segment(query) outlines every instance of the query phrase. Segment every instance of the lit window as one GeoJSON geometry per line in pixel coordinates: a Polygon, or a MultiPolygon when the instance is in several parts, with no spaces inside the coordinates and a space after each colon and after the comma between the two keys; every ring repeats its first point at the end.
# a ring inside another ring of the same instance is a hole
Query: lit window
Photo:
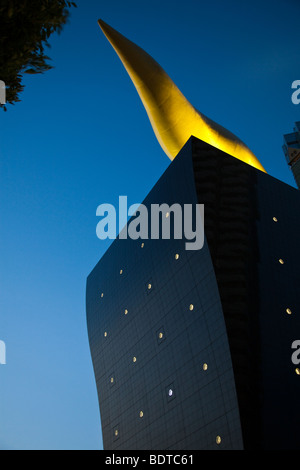
{"type": "Polygon", "coordinates": [[[114,377],[111,377],[110,381],[112,385],[114,382],[114,377]]]}
{"type": "Polygon", "coordinates": [[[297,375],[300,375],[300,369],[298,368],[297,367],[295,371],[297,375]]]}
{"type": "Polygon", "coordinates": [[[128,310],[126,308],[124,313],[125,313],[126,316],[128,314],[128,310]]]}
{"type": "Polygon", "coordinates": [[[123,274],[123,270],[121,268],[120,273],[121,276],[123,274]]]}
{"type": "Polygon", "coordinates": [[[217,435],[216,440],[217,445],[220,445],[222,440],[220,436],[218,436],[217,435]]]}
{"type": "Polygon", "coordinates": [[[208,366],[205,362],[203,365],[203,370],[206,371],[208,370],[208,366]]]}
{"type": "Polygon", "coordinates": [[[193,311],[194,310],[194,306],[192,303],[189,308],[190,311],[193,311]]]}
{"type": "Polygon", "coordinates": [[[104,337],[107,337],[108,335],[108,333],[106,331],[104,334],[104,337]]]}
{"type": "Polygon", "coordinates": [[[133,357],[133,362],[136,363],[137,359],[136,357],[133,357]]]}
{"type": "Polygon", "coordinates": [[[289,308],[287,308],[286,311],[288,315],[291,315],[292,313],[291,309],[289,308]]]}
{"type": "Polygon", "coordinates": [[[105,297],[104,296],[104,293],[101,293],[101,298],[105,297]]]}
{"type": "Polygon", "coordinates": [[[175,399],[176,397],[175,388],[174,383],[171,383],[165,390],[167,401],[169,403],[175,399]]]}
{"type": "Polygon", "coordinates": [[[140,411],[139,415],[141,419],[142,417],[143,419],[144,414],[143,411],[140,411]]]}
{"type": "Polygon", "coordinates": [[[154,287],[153,286],[153,279],[151,278],[149,278],[145,285],[145,289],[147,293],[147,295],[150,295],[152,292],[154,287]]]}
{"type": "Polygon", "coordinates": [[[119,433],[118,429],[115,429],[114,433],[115,437],[118,437],[119,433]]]}
{"type": "Polygon", "coordinates": [[[284,263],[285,262],[281,259],[279,259],[279,263],[283,265],[284,263]]]}
{"type": "Polygon", "coordinates": [[[278,222],[278,219],[275,217],[273,217],[273,220],[274,222],[278,222]]]}
{"type": "Polygon", "coordinates": [[[158,344],[160,344],[165,341],[166,337],[164,328],[162,327],[156,331],[156,335],[158,344]]]}
{"type": "Polygon", "coordinates": [[[175,260],[178,260],[180,256],[181,255],[177,254],[175,256],[175,260]]]}
{"type": "Polygon", "coordinates": [[[141,248],[144,248],[145,244],[143,242],[141,245],[141,248]]]}

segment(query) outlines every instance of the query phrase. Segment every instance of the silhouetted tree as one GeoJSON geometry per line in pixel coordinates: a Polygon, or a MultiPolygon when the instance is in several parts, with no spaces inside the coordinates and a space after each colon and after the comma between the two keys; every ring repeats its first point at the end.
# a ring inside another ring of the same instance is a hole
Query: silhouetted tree
{"type": "MultiPolygon", "coordinates": [[[[51,35],[55,32],[60,33],[67,22],[70,15],[70,7],[77,7],[73,1],[55,0],[0,0],[0,80],[4,81],[7,87],[6,92],[6,99],[7,103],[13,104],[20,101],[20,94],[24,88],[22,81],[23,74],[34,74],[43,73],[53,68],[48,62],[50,59],[45,53],[45,48],[50,47],[48,41],[51,35]]],[[[5,106],[0,106],[2,107],[6,110],[5,106]]]]}

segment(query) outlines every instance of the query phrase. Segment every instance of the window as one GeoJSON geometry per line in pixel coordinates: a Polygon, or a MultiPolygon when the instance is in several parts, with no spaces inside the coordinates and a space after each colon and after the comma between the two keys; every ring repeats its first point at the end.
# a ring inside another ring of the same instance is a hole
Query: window
{"type": "Polygon", "coordinates": [[[175,255],[175,260],[178,260],[180,257],[180,255],[178,254],[175,255]]]}
{"type": "Polygon", "coordinates": [[[128,310],[126,309],[125,308],[124,314],[127,315],[128,314],[128,310]]]}
{"type": "Polygon", "coordinates": [[[143,242],[141,245],[141,248],[144,248],[145,244],[143,242]]]}
{"type": "Polygon", "coordinates": [[[206,371],[208,370],[208,365],[209,364],[205,363],[203,365],[203,370],[206,371]]]}
{"type": "Polygon", "coordinates": [[[297,367],[295,371],[297,375],[300,375],[300,369],[298,368],[297,367]]]}
{"type": "Polygon", "coordinates": [[[160,329],[156,331],[156,335],[158,344],[161,344],[164,340],[165,342],[166,337],[164,328],[162,326],[160,329]]]}
{"type": "Polygon", "coordinates": [[[105,297],[104,296],[104,293],[101,293],[101,298],[105,297]]]}
{"type": "Polygon", "coordinates": [[[108,333],[106,331],[104,334],[104,337],[107,337],[108,335],[108,333]]]}
{"type": "Polygon", "coordinates": [[[194,306],[192,303],[189,307],[189,310],[192,311],[194,310],[194,306]]]}
{"type": "Polygon", "coordinates": [[[121,268],[120,273],[121,276],[123,274],[123,270],[121,268]]]}
{"type": "Polygon", "coordinates": [[[140,411],[139,415],[141,419],[142,417],[143,419],[144,414],[143,411],[140,411]]]}
{"type": "Polygon", "coordinates": [[[167,386],[165,390],[167,401],[168,403],[172,401],[176,398],[175,389],[174,383],[171,383],[168,387],[167,386]]]}
{"type": "Polygon", "coordinates": [[[133,363],[136,363],[137,359],[136,357],[133,357],[133,363]]]}
{"type": "Polygon", "coordinates": [[[292,312],[290,308],[287,308],[286,311],[287,314],[290,315],[292,314],[292,312]]]}
{"type": "Polygon", "coordinates": [[[275,217],[273,217],[273,221],[277,223],[278,221],[279,220],[275,217]]]}
{"type": "Polygon", "coordinates": [[[152,292],[154,288],[153,280],[151,278],[146,282],[145,287],[146,291],[149,296],[152,292]]]}
{"type": "Polygon", "coordinates": [[[279,259],[279,262],[282,266],[284,263],[283,259],[279,259]]]}
{"type": "Polygon", "coordinates": [[[216,440],[217,445],[220,445],[222,441],[222,440],[220,436],[218,436],[217,435],[216,440]]]}

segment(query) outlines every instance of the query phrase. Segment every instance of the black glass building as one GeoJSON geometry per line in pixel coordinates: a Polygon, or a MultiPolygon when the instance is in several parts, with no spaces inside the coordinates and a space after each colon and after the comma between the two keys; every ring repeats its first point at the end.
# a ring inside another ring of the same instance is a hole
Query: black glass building
{"type": "Polygon", "coordinates": [[[146,198],[143,204],[205,204],[205,244],[200,251],[186,251],[185,240],[115,240],[88,277],[86,299],[88,332],[100,406],[104,448],[108,450],[128,450],[291,449],[300,449],[300,368],[292,360],[292,343],[300,338],[300,318],[299,273],[300,193],[294,188],[197,139],[192,137],[173,161],[146,198]]]}
{"type": "Polygon", "coordinates": [[[300,121],[295,123],[294,132],[289,134],[284,135],[284,144],[283,148],[286,158],[287,162],[291,169],[295,180],[298,187],[300,190],[300,121]]]}

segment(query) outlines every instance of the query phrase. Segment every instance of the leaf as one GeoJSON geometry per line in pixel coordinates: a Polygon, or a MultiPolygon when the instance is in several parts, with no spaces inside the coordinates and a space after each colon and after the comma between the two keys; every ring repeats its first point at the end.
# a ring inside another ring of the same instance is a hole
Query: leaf
{"type": "Polygon", "coordinates": [[[45,47],[50,48],[48,40],[53,33],[60,33],[70,17],[70,9],[77,6],[75,2],[71,1],[57,0],[28,0],[24,1],[10,0],[0,0],[1,31],[0,40],[0,76],[7,86],[7,103],[12,104],[16,103],[20,101],[20,95],[24,89],[22,82],[24,74],[30,75],[41,74],[53,68],[48,62],[52,60],[44,54],[45,47]]]}

